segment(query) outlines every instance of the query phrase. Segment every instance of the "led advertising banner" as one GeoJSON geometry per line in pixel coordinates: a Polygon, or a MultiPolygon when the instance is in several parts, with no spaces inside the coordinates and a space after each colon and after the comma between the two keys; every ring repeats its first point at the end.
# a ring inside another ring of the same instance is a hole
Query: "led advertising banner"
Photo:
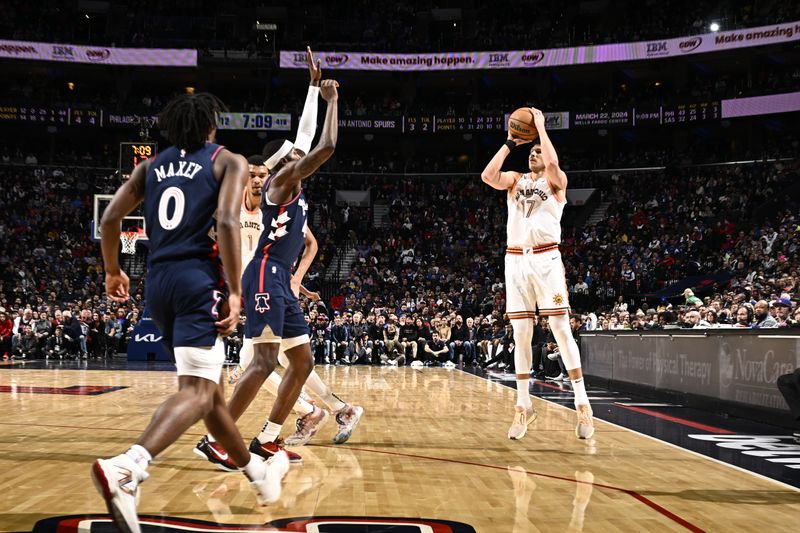
{"type": "MultiPolygon", "coordinates": [[[[396,71],[476,70],[485,69],[516,69],[561,66],[664,58],[791,42],[800,40],[800,20],[775,25],[726,31],[668,39],[553,49],[531,50],[405,54],[333,51],[315,52],[323,64],[323,68],[337,70],[396,71]]],[[[280,68],[307,69],[306,51],[280,51],[280,68]]]]}
{"type": "Polygon", "coordinates": [[[0,58],[65,62],[74,63],[88,63],[114,65],[143,66],[186,67],[197,67],[197,51],[193,49],[157,49],[135,48],[120,48],[20,41],[0,40],[0,58]]]}

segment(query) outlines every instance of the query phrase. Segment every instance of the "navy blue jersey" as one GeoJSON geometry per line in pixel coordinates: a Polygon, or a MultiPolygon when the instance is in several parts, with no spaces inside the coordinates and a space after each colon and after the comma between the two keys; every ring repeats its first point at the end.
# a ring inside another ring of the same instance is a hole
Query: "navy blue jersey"
{"type": "Polygon", "coordinates": [[[208,232],[214,224],[214,214],[217,208],[220,184],[213,174],[214,160],[223,147],[212,143],[207,143],[194,153],[188,153],[173,146],[163,151],[150,163],[145,182],[144,212],[150,245],[148,264],[153,264],[195,258],[215,258],[217,253],[215,244],[208,232]]]}
{"type": "Polygon", "coordinates": [[[262,214],[263,228],[256,251],[255,258],[273,261],[290,271],[304,244],[307,227],[307,216],[308,206],[302,190],[289,202],[285,204],[275,204],[269,201],[268,194],[269,186],[275,175],[271,175],[266,182],[262,190],[261,210],[262,214]]]}

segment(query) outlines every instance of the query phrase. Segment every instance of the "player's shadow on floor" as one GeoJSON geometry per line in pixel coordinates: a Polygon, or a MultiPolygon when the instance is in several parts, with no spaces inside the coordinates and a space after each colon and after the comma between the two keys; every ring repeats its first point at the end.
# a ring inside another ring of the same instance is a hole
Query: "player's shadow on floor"
{"type": "Polygon", "coordinates": [[[760,490],[722,490],[704,489],[702,490],[687,490],[674,492],[660,491],[636,491],[641,495],[649,497],[658,496],[667,496],[676,497],[687,500],[715,503],[723,503],[765,505],[800,504],[800,493],[789,490],[764,491],[760,490]]]}

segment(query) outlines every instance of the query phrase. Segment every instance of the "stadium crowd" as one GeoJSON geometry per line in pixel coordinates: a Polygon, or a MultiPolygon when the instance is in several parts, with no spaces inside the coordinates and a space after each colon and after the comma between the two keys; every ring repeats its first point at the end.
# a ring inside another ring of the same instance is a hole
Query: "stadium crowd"
{"type": "MultiPolygon", "coordinates": [[[[312,200],[311,223],[321,247],[306,281],[309,287],[329,296],[326,301],[304,302],[318,361],[396,363],[416,359],[431,364],[457,361],[507,364],[511,338],[504,316],[503,265],[506,217],[502,194],[487,190],[476,177],[402,179],[334,175],[308,182],[307,193],[312,200]],[[336,207],[336,190],[370,188],[372,207],[336,207]],[[327,279],[346,249],[353,248],[356,259],[340,284],[327,279]],[[388,206],[386,227],[374,227],[374,208],[388,206]]],[[[576,329],[631,330],[688,327],[790,327],[800,319],[796,303],[800,238],[800,208],[776,193],[788,190],[797,175],[796,162],[676,168],[650,173],[574,174],[570,187],[593,187],[612,203],[598,224],[563,228],[562,250],[576,329]],[[689,276],[712,276],[690,294],[670,287],[689,276]],[[659,188],[641,186],[659,179],[659,188]]],[[[5,356],[29,357],[104,356],[122,351],[143,310],[143,284],[134,282],[131,302],[122,306],[105,299],[99,249],[89,238],[93,194],[113,191],[119,181],[107,171],[31,166],[0,166],[0,207],[6,215],[0,223],[3,240],[0,246],[0,352],[5,356]]]]}

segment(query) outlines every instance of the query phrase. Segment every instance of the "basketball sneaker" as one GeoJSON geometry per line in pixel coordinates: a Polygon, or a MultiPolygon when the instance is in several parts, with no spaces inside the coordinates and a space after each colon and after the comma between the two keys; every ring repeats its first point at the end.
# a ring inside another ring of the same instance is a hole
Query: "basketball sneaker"
{"type": "Polygon", "coordinates": [[[228,379],[228,383],[231,385],[235,385],[244,373],[244,369],[238,364],[236,364],[233,370],[229,372],[228,379]]]}
{"type": "Polygon", "coordinates": [[[318,406],[314,405],[313,411],[301,417],[296,420],[296,431],[287,437],[284,442],[288,446],[301,446],[307,444],[310,440],[327,422],[329,418],[329,413],[318,406]]]}
{"type": "Polygon", "coordinates": [[[258,438],[253,438],[250,444],[249,449],[250,452],[260,456],[267,461],[279,452],[284,451],[288,457],[288,461],[292,464],[298,464],[302,462],[302,458],[299,454],[284,449],[283,440],[279,438],[274,441],[263,443],[259,442],[258,438]]]}
{"type": "Polygon", "coordinates": [[[251,488],[255,491],[257,501],[261,505],[267,505],[275,502],[280,498],[282,486],[281,485],[282,481],[289,469],[289,464],[290,460],[286,451],[281,449],[277,451],[266,461],[263,476],[258,479],[249,479],[251,488]]]}
{"type": "Polygon", "coordinates": [[[117,528],[124,533],[140,533],[141,531],[136,510],[139,497],[139,484],[148,478],[147,472],[140,468],[130,456],[122,454],[110,459],[97,459],[92,467],[91,474],[95,486],[105,501],[109,512],[117,528]]]}
{"type": "Polygon", "coordinates": [[[364,413],[363,407],[348,405],[336,413],[335,417],[338,427],[337,433],[333,439],[333,444],[343,444],[349,439],[364,413]]]}
{"type": "Polygon", "coordinates": [[[209,461],[221,470],[228,472],[234,472],[240,470],[230,458],[228,454],[218,442],[213,442],[208,440],[207,436],[203,436],[201,440],[197,444],[193,450],[195,454],[209,461]]]}
{"type": "Polygon", "coordinates": [[[515,413],[513,421],[508,431],[508,439],[518,440],[525,436],[528,426],[537,418],[538,414],[532,404],[528,409],[520,406],[515,406],[515,413]]]}
{"type": "Polygon", "coordinates": [[[577,437],[580,439],[588,439],[592,437],[595,431],[593,423],[593,413],[589,405],[580,405],[576,407],[577,419],[577,423],[575,432],[577,437]]]}

